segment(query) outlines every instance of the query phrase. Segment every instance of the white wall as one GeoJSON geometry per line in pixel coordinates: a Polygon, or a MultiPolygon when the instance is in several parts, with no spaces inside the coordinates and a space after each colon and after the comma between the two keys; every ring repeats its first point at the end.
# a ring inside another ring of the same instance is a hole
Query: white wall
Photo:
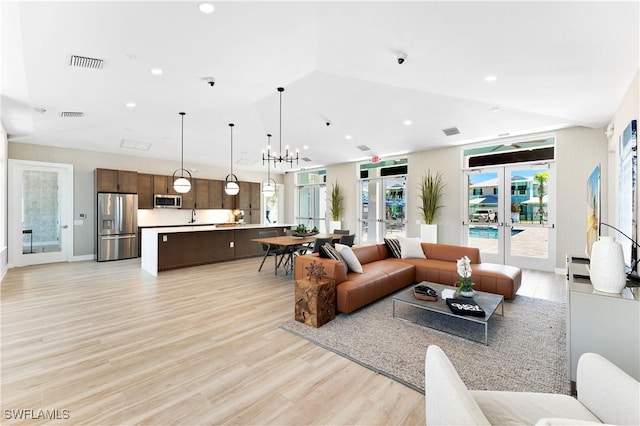
{"type": "Polygon", "coordinates": [[[4,277],[7,271],[8,260],[7,239],[7,187],[8,165],[7,152],[8,148],[7,135],[1,123],[0,124],[1,141],[0,146],[0,281],[4,277]]]}

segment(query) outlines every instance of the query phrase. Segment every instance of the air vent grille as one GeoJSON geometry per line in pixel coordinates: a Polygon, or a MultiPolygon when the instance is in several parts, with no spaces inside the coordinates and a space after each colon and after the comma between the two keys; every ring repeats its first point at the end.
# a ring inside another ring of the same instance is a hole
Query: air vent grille
{"type": "Polygon", "coordinates": [[[457,127],[451,127],[453,128],[442,129],[443,133],[447,136],[451,136],[456,135],[461,133],[457,127]]]}
{"type": "Polygon", "coordinates": [[[140,150],[143,151],[148,151],[152,145],[152,144],[147,142],[133,141],[135,140],[122,139],[120,145],[120,147],[128,149],[140,150]]]}
{"type": "Polygon", "coordinates": [[[311,162],[312,160],[310,158],[306,157],[302,157],[301,160],[305,162],[311,162]]]}
{"type": "Polygon", "coordinates": [[[364,145],[357,146],[358,149],[362,151],[368,151],[371,149],[367,146],[365,145],[364,145]]]}
{"type": "Polygon", "coordinates": [[[80,118],[84,116],[84,113],[82,112],[61,112],[60,115],[61,117],[74,118],[80,118]]]}
{"type": "Polygon", "coordinates": [[[93,69],[102,69],[104,61],[102,59],[80,56],[76,55],[72,55],[70,61],[69,65],[77,67],[93,69]]]}

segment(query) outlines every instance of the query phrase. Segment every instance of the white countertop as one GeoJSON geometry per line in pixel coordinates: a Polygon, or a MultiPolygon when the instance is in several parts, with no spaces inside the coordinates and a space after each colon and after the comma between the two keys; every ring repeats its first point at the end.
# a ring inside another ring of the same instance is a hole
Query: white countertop
{"type": "Polygon", "coordinates": [[[246,224],[242,225],[237,225],[233,226],[225,225],[205,225],[162,227],[146,227],[142,228],[142,233],[153,233],[157,234],[164,233],[183,233],[205,231],[221,231],[230,230],[253,229],[288,227],[295,226],[290,224],[246,224]]]}

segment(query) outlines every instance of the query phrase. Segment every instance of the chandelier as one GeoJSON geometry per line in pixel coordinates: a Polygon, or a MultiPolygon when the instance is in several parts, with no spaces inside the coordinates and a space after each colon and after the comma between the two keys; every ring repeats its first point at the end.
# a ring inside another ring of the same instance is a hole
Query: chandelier
{"type": "MultiPolygon", "coordinates": [[[[268,168],[268,177],[266,181],[263,181],[262,185],[263,187],[262,192],[266,195],[273,195],[276,191],[276,183],[274,179],[270,177],[270,161],[267,162],[268,168]]],[[[271,134],[267,134],[268,140],[268,146],[270,146],[270,139],[272,135],[271,134]]]]}
{"type": "Polygon", "coordinates": [[[285,146],[285,150],[283,153],[282,146],[282,93],[285,89],[282,87],[278,87],[280,107],[279,150],[278,152],[272,152],[270,143],[267,147],[267,153],[263,150],[262,154],[263,166],[266,160],[267,164],[268,163],[273,160],[274,168],[279,163],[289,163],[292,167],[294,160],[297,166],[299,159],[299,154],[297,149],[295,153],[295,158],[289,151],[289,146],[285,146]]]}
{"type": "Polygon", "coordinates": [[[184,118],[185,112],[180,112],[182,124],[181,141],[181,168],[173,172],[172,178],[173,182],[173,186],[174,190],[178,193],[188,193],[191,188],[191,181],[192,177],[190,172],[184,168],[183,156],[184,148],[184,118]],[[184,177],[184,171],[189,175],[188,179],[184,177]],[[180,173],[180,176],[176,178],[176,174],[180,173]]]}

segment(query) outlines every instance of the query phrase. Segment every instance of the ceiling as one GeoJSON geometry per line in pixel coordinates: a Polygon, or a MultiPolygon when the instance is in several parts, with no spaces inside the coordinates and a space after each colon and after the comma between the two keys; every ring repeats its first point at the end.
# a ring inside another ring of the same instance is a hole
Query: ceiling
{"type": "Polygon", "coordinates": [[[282,85],[282,144],[300,149],[300,167],[306,168],[489,140],[573,126],[603,127],[608,124],[639,67],[639,2],[453,2],[447,1],[425,2],[310,2],[214,2],[214,14],[201,14],[197,2],[14,2],[2,2],[2,123],[12,142],[56,146],[179,161],[181,153],[181,124],[179,112],[184,111],[184,166],[197,165],[230,167],[230,122],[234,122],[233,145],[234,169],[265,170],[260,156],[270,132],[275,151],[280,147],[278,88],[282,85]],[[72,54],[104,60],[101,70],[69,65],[72,54]],[[83,112],[83,117],[61,117],[62,112],[83,112]],[[447,137],[442,130],[455,127],[461,133],[447,137]],[[162,76],[151,75],[151,68],[162,68],[162,76]],[[407,57],[402,65],[396,60],[403,52],[407,57]],[[498,78],[491,83],[484,80],[489,74],[498,78]],[[207,82],[208,77],[216,79],[213,88],[207,82]]]}

